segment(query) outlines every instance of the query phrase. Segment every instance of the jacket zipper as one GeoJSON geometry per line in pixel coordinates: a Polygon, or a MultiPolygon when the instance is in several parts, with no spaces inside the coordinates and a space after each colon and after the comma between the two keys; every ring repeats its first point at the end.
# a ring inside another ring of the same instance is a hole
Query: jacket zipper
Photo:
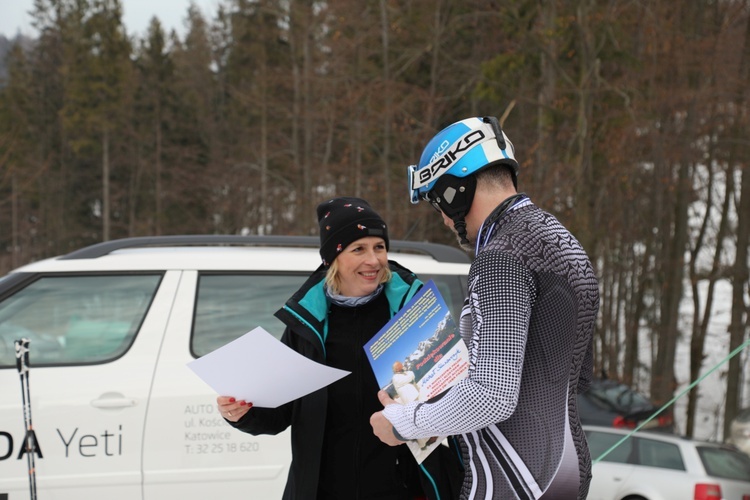
{"type": "MultiPolygon", "coordinates": [[[[355,388],[360,388],[362,385],[362,370],[358,368],[361,367],[363,360],[360,358],[364,351],[356,346],[363,344],[362,339],[361,328],[356,328],[358,334],[354,344],[356,364],[356,377],[355,388]]],[[[361,456],[361,432],[357,424],[355,451],[355,484],[357,485],[356,500],[361,498],[359,475],[361,456]]],[[[363,412],[363,404],[362,391],[356,389],[356,401],[358,412],[361,416],[363,412]]],[[[355,324],[357,324],[359,313],[355,307],[355,324]]]]}

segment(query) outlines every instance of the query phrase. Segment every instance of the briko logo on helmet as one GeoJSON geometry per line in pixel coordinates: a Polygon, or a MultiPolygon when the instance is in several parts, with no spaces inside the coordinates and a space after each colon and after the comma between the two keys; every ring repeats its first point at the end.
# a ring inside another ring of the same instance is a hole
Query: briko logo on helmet
{"type": "MultiPolygon", "coordinates": [[[[408,186],[412,203],[418,203],[420,199],[428,200],[443,197],[443,192],[430,196],[440,178],[444,175],[460,178],[469,176],[490,165],[503,164],[510,168],[515,186],[518,170],[518,164],[515,158],[512,144],[500,127],[497,118],[491,116],[466,118],[445,128],[435,135],[423,150],[419,163],[407,167],[408,186]]],[[[451,181],[447,184],[455,185],[457,181],[451,181]]]]}
{"type": "Polygon", "coordinates": [[[450,143],[448,140],[444,140],[440,145],[431,158],[430,162],[432,162],[436,161],[441,154],[449,147],[450,143]]]}
{"type": "Polygon", "coordinates": [[[486,132],[480,128],[469,132],[455,142],[453,147],[435,159],[429,166],[418,171],[418,179],[416,185],[412,185],[412,189],[416,189],[425,186],[441,175],[447,170],[476,144],[484,140],[487,136],[486,132]]]}

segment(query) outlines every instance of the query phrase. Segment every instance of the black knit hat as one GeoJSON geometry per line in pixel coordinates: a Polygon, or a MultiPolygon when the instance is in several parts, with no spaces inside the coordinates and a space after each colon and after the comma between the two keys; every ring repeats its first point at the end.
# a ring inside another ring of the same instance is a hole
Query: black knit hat
{"type": "Polygon", "coordinates": [[[324,266],[329,266],[338,255],[342,251],[351,243],[361,238],[370,236],[383,237],[387,250],[389,246],[389,241],[386,224],[364,199],[350,197],[339,197],[319,204],[317,208],[317,215],[320,226],[320,253],[324,266]]]}

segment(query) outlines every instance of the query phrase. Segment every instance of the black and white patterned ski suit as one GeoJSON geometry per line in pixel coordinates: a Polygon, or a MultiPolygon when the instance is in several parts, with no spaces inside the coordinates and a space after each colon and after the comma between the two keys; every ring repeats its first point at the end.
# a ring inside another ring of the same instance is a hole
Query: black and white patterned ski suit
{"type": "Polygon", "coordinates": [[[418,404],[387,406],[385,414],[402,437],[416,438],[450,434],[460,434],[466,474],[461,495],[462,499],[586,499],[591,475],[591,459],[577,413],[576,394],[587,388],[592,376],[592,337],[599,304],[598,282],[589,259],[579,243],[554,217],[523,198],[494,222],[492,214],[485,223],[483,243],[469,272],[468,297],[459,322],[461,334],[469,350],[470,362],[469,377],[456,385],[437,401],[418,404]]]}

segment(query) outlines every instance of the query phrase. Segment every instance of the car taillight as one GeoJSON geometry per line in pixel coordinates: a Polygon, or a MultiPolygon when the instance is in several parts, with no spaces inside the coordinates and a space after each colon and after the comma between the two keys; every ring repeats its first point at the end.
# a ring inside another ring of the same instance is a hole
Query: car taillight
{"type": "Polygon", "coordinates": [[[722,498],[721,489],[719,485],[715,484],[696,484],[694,492],[694,500],[717,500],[722,498]]]}
{"type": "Polygon", "coordinates": [[[618,416],[613,419],[612,426],[616,428],[628,428],[632,429],[636,427],[636,422],[629,420],[622,416],[618,416]]]}
{"type": "Polygon", "coordinates": [[[658,418],[658,422],[660,427],[667,427],[673,424],[673,420],[671,415],[659,415],[658,418]]]}

